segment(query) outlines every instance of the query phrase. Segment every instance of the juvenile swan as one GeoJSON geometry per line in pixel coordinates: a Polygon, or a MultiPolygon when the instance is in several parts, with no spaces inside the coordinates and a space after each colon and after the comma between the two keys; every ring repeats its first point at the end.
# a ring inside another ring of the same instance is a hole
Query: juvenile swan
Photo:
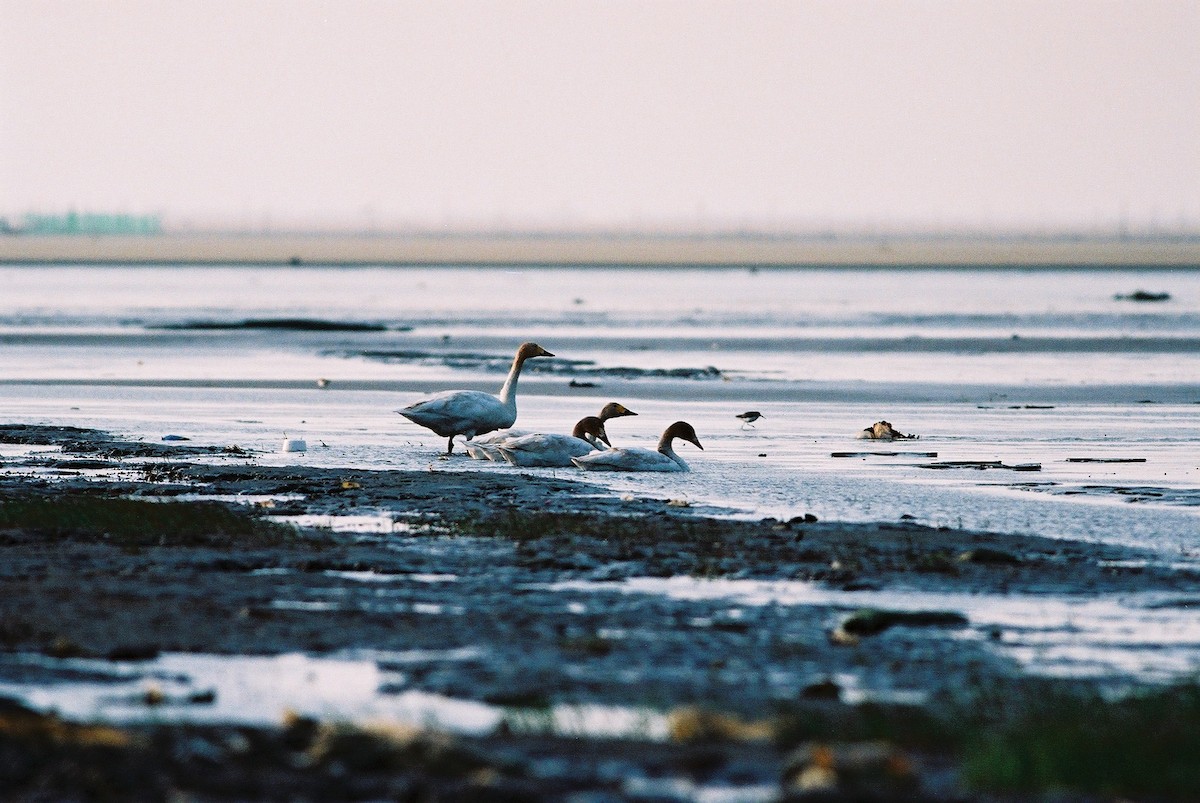
{"type": "Polygon", "coordinates": [[[518,348],[506,380],[498,396],[479,391],[465,390],[443,392],[429,399],[420,401],[396,411],[401,415],[447,439],[447,456],[453,452],[454,436],[462,435],[469,439],[477,435],[512,426],[517,417],[516,394],[519,377],[524,362],[531,358],[554,355],[535,343],[525,342],[518,348]]]}
{"type": "Polygon", "coordinates": [[[496,447],[503,459],[516,466],[533,467],[571,467],[573,458],[585,455],[599,449],[605,449],[609,443],[603,421],[597,416],[588,416],[578,421],[570,435],[537,433],[509,439],[502,442],[496,447]]]}
{"type": "Polygon", "coordinates": [[[656,450],[634,447],[621,447],[591,453],[571,459],[575,466],[589,470],[636,471],[682,472],[691,470],[686,462],[673,451],[672,441],[677,438],[688,441],[703,450],[692,425],[679,421],[669,426],[664,432],[660,439],[656,450]]]}
{"type": "MultiPolygon", "coordinates": [[[[501,462],[505,459],[500,452],[499,447],[506,442],[513,439],[530,435],[535,433],[529,430],[515,429],[502,429],[481,437],[477,437],[466,443],[465,447],[468,453],[472,458],[480,460],[489,460],[501,462]]],[[[598,417],[602,423],[613,418],[638,415],[618,402],[608,402],[600,411],[598,417]]],[[[596,448],[605,448],[600,445],[596,448]]]]}

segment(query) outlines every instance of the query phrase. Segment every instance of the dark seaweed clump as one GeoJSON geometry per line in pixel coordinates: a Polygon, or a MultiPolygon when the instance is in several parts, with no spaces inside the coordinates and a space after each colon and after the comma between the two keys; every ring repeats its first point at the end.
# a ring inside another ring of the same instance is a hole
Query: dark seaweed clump
{"type": "MultiPolygon", "coordinates": [[[[604,367],[596,366],[593,360],[555,358],[529,362],[523,370],[532,374],[581,377],[633,379],[650,378],[695,379],[710,379],[723,377],[723,371],[716,366],[674,368],[670,369],[660,368],[650,369],[619,366],[604,367]]],[[[421,362],[442,364],[455,369],[482,369],[497,372],[508,371],[512,358],[507,355],[496,355],[468,352],[437,353],[417,350],[363,350],[345,353],[348,355],[387,362],[421,362]]]]}
{"type": "Polygon", "coordinates": [[[625,568],[637,567],[636,572],[660,576],[678,574],[715,577],[741,571],[764,574],[781,560],[794,559],[795,534],[785,524],[778,531],[760,522],[727,522],[667,514],[645,515],[600,515],[588,513],[534,512],[512,509],[450,522],[453,531],[467,535],[501,538],[516,542],[518,558],[524,567],[566,570],[613,561],[629,564],[625,568]],[[738,537],[727,537],[731,526],[738,531],[738,537]]]}
{"type": "Polygon", "coordinates": [[[1153,292],[1140,289],[1128,294],[1118,294],[1114,295],[1114,300],[1125,300],[1139,302],[1158,302],[1170,300],[1171,296],[1168,292],[1153,292]]]}
{"type": "Polygon", "coordinates": [[[272,318],[270,319],[249,319],[241,321],[194,321],[164,324],[153,328],[168,330],[262,330],[371,332],[387,331],[388,326],[378,323],[335,321],[315,319],[287,318],[272,318]]]}
{"type": "Polygon", "coordinates": [[[111,440],[111,436],[107,433],[99,430],[67,426],[34,425],[20,424],[0,424],[0,443],[31,445],[62,445],[105,440],[111,440]]]}
{"type": "Polygon", "coordinates": [[[274,545],[283,543],[295,534],[292,529],[213,502],[163,502],[78,496],[60,496],[53,498],[37,498],[0,500],[0,533],[16,531],[67,540],[104,541],[126,546],[170,545],[175,546],[224,546],[232,544],[274,545]]]}
{"type": "Polygon", "coordinates": [[[897,611],[865,609],[854,613],[844,621],[841,627],[847,633],[863,636],[876,635],[894,626],[899,625],[925,627],[966,627],[969,623],[968,619],[960,613],[949,611],[897,611]]]}

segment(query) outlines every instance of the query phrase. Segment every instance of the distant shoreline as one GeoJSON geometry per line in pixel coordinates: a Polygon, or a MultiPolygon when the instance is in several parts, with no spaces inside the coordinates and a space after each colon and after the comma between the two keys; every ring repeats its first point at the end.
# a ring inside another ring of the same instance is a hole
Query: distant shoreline
{"type": "Polygon", "coordinates": [[[190,265],[473,266],[653,267],[870,268],[893,267],[955,268],[966,267],[1028,268],[1161,268],[1200,269],[1200,238],[1037,237],[979,238],[946,236],[845,237],[737,235],[471,234],[187,234],[135,236],[39,235],[0,235],[0,264],[147,265],[186,264],[190,265]]]}

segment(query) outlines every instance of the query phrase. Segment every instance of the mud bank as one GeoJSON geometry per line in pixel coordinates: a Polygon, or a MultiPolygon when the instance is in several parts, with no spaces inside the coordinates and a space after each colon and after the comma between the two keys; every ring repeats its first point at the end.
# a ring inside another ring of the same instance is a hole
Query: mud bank
{"type": "MultiPolygon", "coordinates": [[[[16,798],[111,796],[155,799],[180,790],[201,799],[298,798],[564,799],[696,799],[723,789],[749,800],[822,793],[825,799],[972,799],[976,788],[1035,786],[972,771],[971,746],[1047,698],[1084,708],[1146,686],[1144,665],[1081,673],[1028,649],[1045,606],[1063,608],[1078,630],[1098,601],[1142,600],[1148,617],[1194,607],[1198,571],[1144,551],[1036,537],[930,528],[913,521],[848,524],[807,519],[746,521],[653,498],[617,498],[583,482],[506,473],[454,472],[452,460],[424,472],[257,467],[251,457],[174,444],[126,444],[94,430],[0,426],[0,443],[58,446],[5,459],[0,478],[0,688],[17,699],[0,719],[0,753],[16,798]],[[411,693],[479,705],[500,713],[484,733],[410,722],[381,734],[353,718],[284,717],[303,700],[282,700],[277,724],[194,724],[194,713],[222,702],[203,677],[164,677],[156,663],[171,655],[244,656],[293,654],[371,663],[379,678],[371,698],[381,706],[411,693]],[[101,731],[47,717],[34,693],[82,682],[113,689],[137,688],[134,722],[105,723],[103,693],[94,704],[101,731]],[[649,712],[665,724],[617,738],[555,732],[542,715],[563,705],[649,712]],[[109,772],[79,770],[90,762],[130,767],[131,787],[109,772]],[[988,600],[1020,602],[1007,618],[988,613],[988,600]],[[365,514],[376,526],[346,532],[338,523],[365,514]]],[[[1072,787],[1173,795],[1174,787],[1108,779],[1099,753],[1095,776],[1072,787]]]]}

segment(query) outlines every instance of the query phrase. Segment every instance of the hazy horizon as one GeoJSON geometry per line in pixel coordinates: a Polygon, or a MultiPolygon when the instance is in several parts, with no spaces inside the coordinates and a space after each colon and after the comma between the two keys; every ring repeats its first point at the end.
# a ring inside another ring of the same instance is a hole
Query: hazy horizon
{"type": "Polygon", "coordinates": [[[81,212],[160,216],[169,229],[408,231],[750,232],[795,234],[927,232],[1189,234],[1200,229],[1200,7],[1195,2],[1018,2],[998,4],[849,2],[533,2],[420,4],[408,2],[217,2],[193,7],[136,0],[0,2],[0,217],[81,212]]]}

